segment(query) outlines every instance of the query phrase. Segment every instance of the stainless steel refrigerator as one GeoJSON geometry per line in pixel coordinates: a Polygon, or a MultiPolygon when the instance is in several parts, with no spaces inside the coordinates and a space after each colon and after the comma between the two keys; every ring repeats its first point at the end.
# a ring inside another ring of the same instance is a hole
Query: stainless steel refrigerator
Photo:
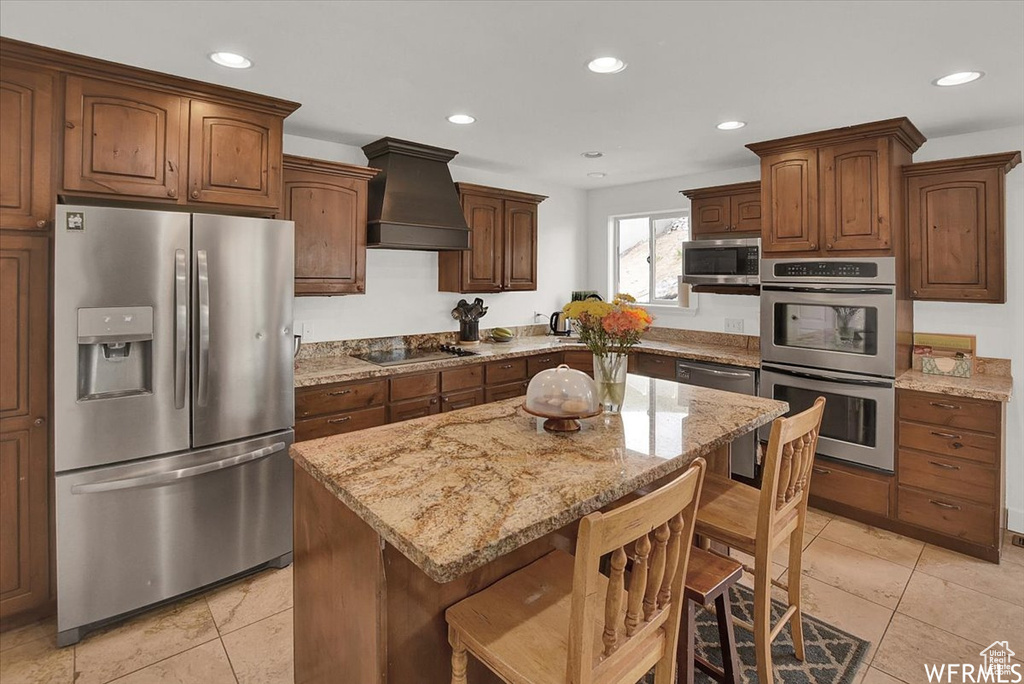
{"type": "Polygon", "coordinates": [[[55,247],[54,354],[54,441],[57,536],[58,642],[63,646],[78,641],[86,629],[265,564],[284,566],[292,560],[292,472],[287,449],[293,441],[293,223],[286,221],[105,207],[60,205],[57,212],[55,247]]]}

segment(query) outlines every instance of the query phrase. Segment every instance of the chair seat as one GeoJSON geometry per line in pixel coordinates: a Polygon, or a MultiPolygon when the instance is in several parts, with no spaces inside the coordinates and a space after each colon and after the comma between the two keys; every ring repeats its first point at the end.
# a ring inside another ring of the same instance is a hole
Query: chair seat
{"type": "MultiPolygon", "coordinates": [[[[574,565],[575,557],[556,549],[523,569],[446,609],[447,623],[458,630],[469,650],[507,681],[516,684],[565,684],[574,565]]],[[[596,622],[593,631],[593,651],[595,666],[602,655],[601,623],[596,622]]],[[[637,659],[657,661],[656,653],[663,645],[663,639],[649,641],[643,650],[651,652],[637,659]]],[[[600,603],[607,592],[607,578],[601,576],[595,593],[589,598],[600,603]]]]}
{"type": "Polygon", "coordinates": [[[705,478],[697,513],[695,533],[702,536],[709,537],[752,554],[754,549],[759,506],[760,490],[718,475],[708,473],[705,478]]]}
{"type": "Polygon", "coordinates": [[[702,605],[708,604],[726,591],[742,577],[743,571],[742,564],[732,559],[723,557],[699,548],[691,548],[685,584],[686,598],[702,605]]]}

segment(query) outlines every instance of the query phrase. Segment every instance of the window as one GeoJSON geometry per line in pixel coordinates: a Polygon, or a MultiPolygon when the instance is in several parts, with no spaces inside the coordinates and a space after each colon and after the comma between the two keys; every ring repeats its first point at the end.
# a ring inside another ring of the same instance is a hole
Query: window
{"type": "Polygon", "coordinates": [[[614,223],[616,252],[615,269],[615,292],[627,293],[635,297],[639,303],[677,305],[679,298],[678,289],[682,266],[681,242],[689,239],[689,220],[686,211],[615,218],[614,223]]]}

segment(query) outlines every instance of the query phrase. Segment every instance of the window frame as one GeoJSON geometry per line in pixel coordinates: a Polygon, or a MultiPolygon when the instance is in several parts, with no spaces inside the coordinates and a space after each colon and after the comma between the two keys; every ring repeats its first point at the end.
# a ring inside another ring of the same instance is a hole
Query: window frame
{"type": "MultiPolygon", "coordinates": [[[[692,239],[691,212],[687,207],[674,210],[663,210],[617,215],[609,217],[612,237],[612,266],[611,270],[612,280],[611,296],[620,292],[620,221],[642,218],[648,218],[648,233],[649,255],[655,254],[654,222],[659,219],[674,218],[687,218],[687,240],[692,239]]],[[[656,278],[655,265],[652,261],[649,271],[649,291],[651,295],[651,302],[637,302],[644,307],[652,307],[657,309],[676,310],[687,312],[695,312],[697,307],[696,293],[690,293],[688,306],[683,306],[678,293],[676,300],[654,299],[656,278]]]]}

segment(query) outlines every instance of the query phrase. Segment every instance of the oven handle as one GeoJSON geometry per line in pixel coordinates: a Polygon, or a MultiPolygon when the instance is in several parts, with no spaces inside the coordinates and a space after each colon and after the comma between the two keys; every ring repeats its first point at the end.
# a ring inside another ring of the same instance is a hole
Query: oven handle
{"type": "Polygon", "coordinates": [[[836,378],[819,375],[811,373],[799,372],[767,365],[762,367],[762,370],[801,378],[839,384],[884,388],[888,389],[892,387],[891,383],[882,381],[878,381],[854,379],[836,378]]]}
{"type": "Polygon", "coordinates": [[[862,294],[889,295],[893,294],[893,288],[846,288],[824,287],[789,286],[767,285],[762,285],[762,290],[801,293],[851,294],[862,294]]]}

